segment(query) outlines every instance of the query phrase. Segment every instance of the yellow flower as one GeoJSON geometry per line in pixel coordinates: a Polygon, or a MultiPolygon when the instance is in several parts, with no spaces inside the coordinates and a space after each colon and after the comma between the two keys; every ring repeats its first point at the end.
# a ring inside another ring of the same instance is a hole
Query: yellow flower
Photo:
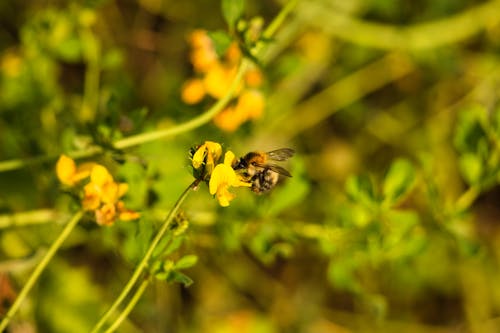
{"type": "Polygon", "coordinates": [[[233,169],[231,165],[235,157],[234,153],[230,151],[225,153],[224,164],[218,164],[213,171],[209,183],[209,190],[210,194],[215,195],[218,200],[220,205],[224,207],[229,205],[230,201],[234,199],[235,195],[229,192],[229,187],[251,186],[251,184],[243,181],[240,178],[233,169]]]}
{"type": "MultiPolygon", "coordinates": [[[[231,86],[237,71],[237,67],[230,67],[220,64],[216,65],[213,65],[207,72],[203,80],[207,94],[217,99],[222,98],[227,92],[231,86]]],[[[236,93],[238,93],[242,87],[241,83],[237,88],[236,93]]]]}
{"type": "Polygon", "coordinates": [[[213,65],[218,63],[218,58],[214,48],[211,40],[206,31],[202,30],[196,30],[189,36],[189,41],[192,47],[190,58],[192,64],[194,68],[197,72],[203,73],[210,69],[213,65]]]}
{"type": "MultiPolygon", "coordinates": [[[[202,30],[195,30],[190,36],[189,41],[191,45],[190,59],[197,74],[196,78],[188,80],[181,89],[181,98],[187,104],[196,104],[203,100],[206,95],[216,99],[220,99],[226,95],[234,80],[243,55],[238,43],[232,42],[221,58],[216,54],[213,43],[206,31],[202,30]]],[[[244,74],[244,79],[239,83],[234,92],[233,104],[214,118],[214,123],[220,128],[229,132],[234,131],[247,121],[259,117],[264,110],[264,99],[262,93],[256,90],[263,82],[262,72],[258,68],[254,67],[247,70],[244,74]]]]}
{"type": "Polygon", "coordinates": [[[81,166],[77,167],[73,159],[65,155],[61,155],[56,164],[56,174],[61,183],[69,186],[73,186],[78,182],[86,178],[90,175],[91,170],[96,163],[83,163],[81,166]]]}
{"type": "Polygon", "coordinates": [[[198,147],[192,158],[192,164],[195,169],[199,169],[205,162],[205,172],[210,174],[214,168],[215,164],[220,159],[222,152],[222,148],[220,144],[216,142],[209,141],[205,141],[205,143],[198,147]]]}
{"type": "Polygon", "coordinates": [[[116,208],[118,209],[119,216],[119,220],[123,221],[127,221],[136,219],[140,217],[140,215],[139,213],[125,208],[124,203],[121,201],[120,201],[116,204],[116,208]]]}
{"type": "Polygon", "coordinates": [[[94,163],[87,163],[77,167],[74,161],[63,154],[59,159],[56,166],[56,172],[58,177],[62,183],[73,186],[78,182],[89,177],[89,182],[83,187],[82,208],[87,211],[94,211],[96,220],[99,225],[112,225],[117,218],[125,221],[135,219],[139,217],[139,213],[129,210],[125,208],[123,202],[118,200],[128,191],[128,184],[115,182],[112,176],[104,166],[94,163]]]}

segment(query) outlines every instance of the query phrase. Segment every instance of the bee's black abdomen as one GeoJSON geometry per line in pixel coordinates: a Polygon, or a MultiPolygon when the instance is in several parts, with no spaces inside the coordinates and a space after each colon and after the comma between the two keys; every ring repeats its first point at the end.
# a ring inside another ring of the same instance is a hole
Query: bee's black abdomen
{"type": "Polygon", "coordinates": [[[252,185],[251,189],[256,193],[263,193],[268,191],[275,187],[278,181],[279,175],[275,172],[269,169],[266,169],[256,174],[252,178],[252,185]]]}

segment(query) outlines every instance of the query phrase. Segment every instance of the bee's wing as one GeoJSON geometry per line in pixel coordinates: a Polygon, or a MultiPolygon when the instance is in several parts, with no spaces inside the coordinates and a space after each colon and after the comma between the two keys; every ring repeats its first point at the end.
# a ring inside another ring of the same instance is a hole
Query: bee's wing
{"type": "Polygon", "coordinates": [[[290,158],[294,155],[295,151],[293,149],[289,148],[283,148],[275,150],[266,153],[268,158],[271,160],[280,161],[284,161],[290,158]]]}
{"type": "Polygon", "coordinates": [[[280,166],[272,164],[267,164],[263,166],[262,166],[275,172],[281,175],[289,177],[293,177],[292,176],[287,170],[280,166]]]}

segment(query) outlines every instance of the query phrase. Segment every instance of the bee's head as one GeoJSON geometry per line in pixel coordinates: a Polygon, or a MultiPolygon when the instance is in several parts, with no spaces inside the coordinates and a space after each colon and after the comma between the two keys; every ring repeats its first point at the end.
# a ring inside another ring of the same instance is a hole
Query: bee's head
{"type": "Polygon", "coordinates": [[[248,164],[247,160],[244,159],[246,158],[238,158],[233,164],[232,168],[235,170],[239,170],[248,168],[248,164]]]}

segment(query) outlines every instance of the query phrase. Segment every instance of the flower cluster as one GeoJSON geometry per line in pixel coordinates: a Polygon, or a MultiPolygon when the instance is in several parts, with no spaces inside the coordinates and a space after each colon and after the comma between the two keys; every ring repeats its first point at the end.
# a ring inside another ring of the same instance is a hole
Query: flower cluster
{"type": "MultiPolygon", "coordinates": [[[[181,94],[182,100],[188,104],[196,104],[203,100],[207,95],[216,99],[222,98],[229,89],[235,77],[238,65],[242,57],[241,52],[236,42],[231,44],[223,57],[219,57],[216,52],[212,41],[205,30],[195,30],[190,36],[189,40],[192,48],[190,60],[198,76],[185,82],[181,94]]],[[[223,130],[231,132],[235,130],[246,121],[256,119],[260,117],[265,106],[264,96],[258,88],[262,85],[262,73],[256,68],[251,68],[245,73],[244,82],[237,88],[235,101],[214,118],[214,123],[223,130]]]]}
{"type": "Polygon", "coordinates": [[[241,175],[235,172],[232,166],[236,161],[234,153],[230,151],[225,152],[223,162],[219,163],[222,156],[222,148],[220,144],[212,141],[206,141],[205,143],[194,148],[191,152],[191,159],[195,178],[208,182],[210,194],[215,196],[221,206],[225,207],[229,205],[230,201],[234,199],[235,195],[229,191],[229,187],[251,187],[250,183],[244,181],[241,175]]]}
{"type": "Polygon", "coordinates": [[[84,163],[79,166],[70,158],[62,154],[56,165],[56,173],[61,183],[67,186],[72,187],[82,184],[84,180],[89,180],[83,187],[80,193],[82,208],[87,211],[93,211],[95,214],[96,222],[100,225],[111,225],[117,220],[127,221],[139,218],[139,213],[125,208],[123,201],[120,200],[128,190],[128,185],[125,183],[119,183],[115,182],[112,176],[105,167],[96,163],[84,163]]]}

